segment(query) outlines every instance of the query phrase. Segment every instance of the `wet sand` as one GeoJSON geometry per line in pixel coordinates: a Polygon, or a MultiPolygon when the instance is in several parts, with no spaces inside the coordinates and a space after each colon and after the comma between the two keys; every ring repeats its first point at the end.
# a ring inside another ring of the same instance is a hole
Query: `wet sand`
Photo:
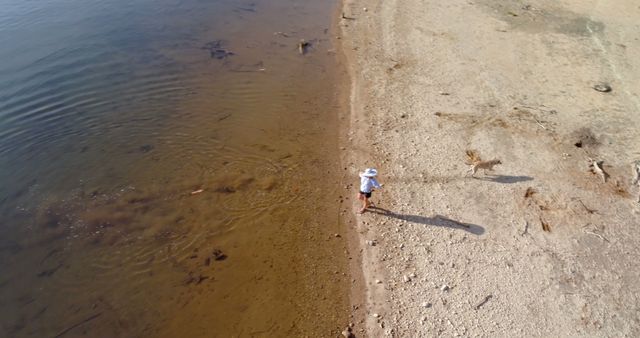
{"type": "Polygon", "coordinates": [[[350,0],[343,3],[342,42],[351,72],[350,129],[344,133],[346,190],[355,195],[359,171],[368,166],[378,167],[384,188],[373,195],[378,208],[356,217],[357,203],[351,199],[343,211],[354,213],[354,221],[347,223],[360,243],[364,293],[354,301],[355,333],[364,336],[637,336],[640,324],[636,315],[640,267],[638,186],[633,183],[632,164],[640,158],[637,113],[640,108],[638,78],[640,43],[633,37],[640,14],[633,2],[532,1],[526,4],[514,1],[384,1],[350,0]],[[485,160],[500,159],[502,163],[486,174],[481,170],[470,178],[467,151],[473,151],[485,160]],[[604,162],[606,181],[592,171],[589,158],[604,162]],[[603,81],[613,89],[606,93],[593,88],[603,81]]]}

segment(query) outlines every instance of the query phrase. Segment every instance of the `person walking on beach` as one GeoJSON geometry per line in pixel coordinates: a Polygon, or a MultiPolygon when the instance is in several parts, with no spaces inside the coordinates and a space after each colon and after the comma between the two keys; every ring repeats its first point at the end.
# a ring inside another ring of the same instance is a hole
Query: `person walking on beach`
{"type": "Polygon", "coordinates": [[[358,199],[362,201],[363,205],[359,212],[361,214],[365,212],[370,205],[369,199],[372,195],[372,191],[376,188],[380,189],[382,187],[379,183],[375,178],[377,175],[377,170],[373,168],[367,168],[365,171],[359,174],[361,180],[360,191],[359,189],[358,199]]]}

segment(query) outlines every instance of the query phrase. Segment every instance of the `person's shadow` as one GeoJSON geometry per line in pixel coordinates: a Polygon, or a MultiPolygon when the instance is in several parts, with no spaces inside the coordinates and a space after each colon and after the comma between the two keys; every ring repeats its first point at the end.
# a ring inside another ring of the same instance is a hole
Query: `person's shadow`
{"type": "Polygon", "coordinates": [[[485,231],[483,227],[479,225],[457,221],[441,215],[435,215],[431,217],[416,215],[398,214],[386,209],[375,206],[371,206],[367,211],[389,217],[407,221],[414,223],[452,228],[464,230],[476,235],[482,235],[485,231]]]}

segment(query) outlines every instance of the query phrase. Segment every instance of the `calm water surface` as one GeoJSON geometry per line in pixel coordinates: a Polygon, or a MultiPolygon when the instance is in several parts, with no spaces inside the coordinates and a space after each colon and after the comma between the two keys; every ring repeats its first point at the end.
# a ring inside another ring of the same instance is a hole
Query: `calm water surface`
{"type": "Polygon", "coordinates": [[[0,0],[0,249],[0,337],[90,336],[95,337],[136,336],[335,336],[347,321],[348,285],[343,241],[332,234],[340,232],[337,199],[337,134],[336,63],[329,30],[334,1],[124,0],[0,0]],[[298,41],[304,38],[312,43],[303,56],[298,52],[298,41]]]}

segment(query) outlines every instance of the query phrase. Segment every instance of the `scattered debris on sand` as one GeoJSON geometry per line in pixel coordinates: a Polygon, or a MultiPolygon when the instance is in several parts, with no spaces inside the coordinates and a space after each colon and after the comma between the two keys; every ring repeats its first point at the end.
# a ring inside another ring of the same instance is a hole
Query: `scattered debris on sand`
{"type": "Polygon", "coordinates": [[[602,178],[603,183],[606,183],[606,181],[609,176],[609,174],[605,172],[603,167],[604,163],[604,161],[603,160],[597,161],[590,158],[589,160],[591,169],[592,172],[598,175],[602,178]]]}
{"type": "Polygon", "coordinates": [[[612,87],[608,84],[603,82],[599,83],[598,83],[593,86],[593,89],[599,92],[607,93],[612,91],[612,87]]]}
{"type": "Polygon", "coordinates": [[[205,191],[203,190],[205,189],[198,189],[193,191],[192,192],[191,190],[190,195],[194,195],[199,194],[205,191]]]}
{"type": "Polygon", "coordinates": [[[347,15],[343,12],[342,11],[341,17],[342,19],[349,20],[355,20],[355,18],[354,17],[350,17],[346,16],[347,15]]]}
{"type": "Polygon", "coordinates": [[[280,36],[287,38],[291,36],[290,35],[284,32],[277,31],[279,32],[274,32],[273,35],[280,36]]]}
{"type": "Polygon", "coordinates": [[[549,223],[545,221],[542,217],[539,218],[543,231],[547,232],[551,232],[551,228],[549,223]]]}
{"type": "Polygon", "coordinates": [[[478,310],[488,302],[493,296],[494,295],[489,294],[479,303],[475,306],[475,310],[478,310]]]}
{"type": "Polygon", "coordinates": [[[583,207],[586,210],[588,214],[592,214],[597,213],[597,210],[588,208],[581,199],[576,199],[583,207]]]}
{"type": "Polygon", "coordinates": [[[530,187],[528,187],[525,192],[524,197],[524,198],[528,198],[532,196],[537,192],[534,188],[530,187]]]}
{"type": "Polygon", "coordinates": [[[636,185],[640,186],[640,160],[638,160],[633,163],[633,174],[632,185],[636,185]]]}
{"type": "MultiPolygon", "coordinates": [[[[637,185],[640,189],[640,160],[638,160],[633,163],[633,174],[632,185],[637,185]]],[[[637,202],[640,203],[640,193],[639,191],[637,202]]]]}

